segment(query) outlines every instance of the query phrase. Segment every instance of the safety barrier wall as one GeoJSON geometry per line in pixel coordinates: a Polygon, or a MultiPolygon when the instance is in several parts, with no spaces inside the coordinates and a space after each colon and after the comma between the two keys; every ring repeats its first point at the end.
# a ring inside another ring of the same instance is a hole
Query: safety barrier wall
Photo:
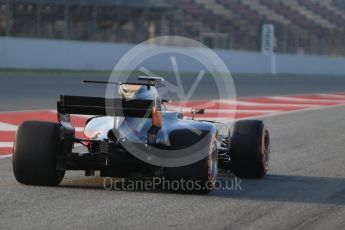
{"type": "MultiPolygon", "coordinates": [[[[78,41],[54,40],[0,37],[0,68],[46,69],[96,70],[111,70],[124,54],[134,46],[133,44],[113,43],[84,42],[78,41]]],[[[345,76],[345,58],[337,57],[318,56],[277,54],[272,55],[253,52],[221,50],[214,50],[232,72],[241,73],[250,73],[267,74],[276,73],[280,74],[343,75],[345,76]]],[[[147,68],[153,71],[171,71],[171,65],[163,58],[159,56],[154,56],[145,62],[147,68]]],[[[190,59],[185,59],[179,71],[187,71],[198,72],[201,66],[196,64],[190,59]]],[[[152,49],[158,49],[168,51],[187,51],[188,48],[166,47],[152,46],[152,49]]]]}

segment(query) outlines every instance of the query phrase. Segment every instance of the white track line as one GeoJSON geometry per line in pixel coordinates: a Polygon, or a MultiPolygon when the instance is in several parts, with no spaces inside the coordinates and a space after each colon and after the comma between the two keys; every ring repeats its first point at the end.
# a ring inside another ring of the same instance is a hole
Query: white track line
{"type": "MultiPolygon", "coordinates": [[[[248,106],[256,107],[265,106],[307,106],[316,106],[312,104],[282,104],[268,103],[256,102],[252,102],[237,100],[209,100],[211,101],[205,100],[205,102],[200,101],[200,104],[196,104],[196,106],[201,106],[206,107],[207,104],[213,106],[211,105],[215,105],[217,103],[223,103],[228,105],[232,105],[237,106],[235,105],[248,106]]],[[[183,105],[185,103],[176,103],[172,102],[174,103],[170,103],[166,106],[180,106],[179,104],[183,105]]]]}
{"type": "Polygon", "coordinates": [[[312,108],[308,108],[295,110],[281,112],[269,114],[265,114],[251,117],[240,118],[239,120],[253,119],[254,117],[255,119],[262,118],[274,117],[276,116],[287,115],[295,113],[298,113],[312,111],[323,110],[330,109],[334,108],[345,107],[345,104],[339,104],[335,105],[329,105],[312,108]]]}
{"type": "MultiPolygon", "coordinates": [[[[246,106],[261,107],[269,106],[282,107],[304,107],[302,108],[309,107],[314,107],[319,105],[311,104],[297,104],[289,103],[283,104],[269,103],[247,102],[242,101],[238,101],[237,105],[242,105],[246,106]]],[[[223,103],[232,105],[236,105],[231,102],[230,103],[227,101],[220,101],[223,103]]]]}
{"type": "Polygon", "coordinates": [[[341,99],[345,100],[345,96],[341,95],[329,94],[323,93],[319,93],[321,94],[317,94],[315,95],[321,96],[326,98],[330,98],[341,99]]]}
{"type": "Polygon", "coordinates": [[[0,155],[0,159],[3,159],[12,157],[12,154],[8,154],[4,155],[0,155]]]}
{"type": "Polygon", "coordinates": [[[275,113],[252,116],[235,119],[224,118],[220,117],[218,118],[214,118],[208,117],[210,118],[204,117],[206,118],[199,118],[197,117],[194,119],[199,120],[207,120],[220,121],[226,123],[230,123],[234,121],[241,120],[258,119],[262,118],[266,118],[278,116],[287,115],[297,113],[301,113],[311,111],[323,110],[335,108],[345,107],[345,104],[339,104],[337,105],[330,105],[312,108],[299,109],[297,110],[287,111],[275,113]]]}
{"type": "MultiPolygon", "coordinates": [[[[345,100],[334,100],[328,99],[330,100],[322,99],[314,99],[298,98],[291,97],[275,96],[269,96],[271,97],[267,97],[267,98],[279,101],[283,101],[300,102],[337,102],[341,103],[341,102],[345,103],[345,100]]],[[[321,104],[320,106],[322,106],[321,104]]]]}
{"type": "Polygon", "coordinates": [[[0,148],[9,148],[13,147],[13,142],[0,142],[0,148]]]}
{"type": "Polygon", "coordinates": [[[11,124],[0,122],[0,131],[16,131],[18,127],[19,126],[16,126],[11,124]]]}

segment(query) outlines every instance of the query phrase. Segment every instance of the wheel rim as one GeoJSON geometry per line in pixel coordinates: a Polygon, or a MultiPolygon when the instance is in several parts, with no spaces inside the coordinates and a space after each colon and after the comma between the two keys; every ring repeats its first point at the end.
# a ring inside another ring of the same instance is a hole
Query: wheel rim
{"type": "Polygon", "coordinates": [[[218,160],[216,144],[215,137],[211,139],[212,140],[210,148],[210,152],[208,160],[208,175],[209,183],[210,187],[214,187],[213,186],[217,177],[218,169],[218,160]]]}
{"type": "Polygon", "coordinates": [[[266,171],[267,171],[268,167],[270,151],[270,142],[269,133],[267,129],[265,129],[267,128],[263,129],[262,150],[262,163],[266,171]]]}

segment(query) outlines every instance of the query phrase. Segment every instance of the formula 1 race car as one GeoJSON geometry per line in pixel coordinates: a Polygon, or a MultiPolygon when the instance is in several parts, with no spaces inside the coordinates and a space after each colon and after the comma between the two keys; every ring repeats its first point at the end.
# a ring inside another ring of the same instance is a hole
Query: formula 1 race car
{"type": "MultiPolygon", "coordinates": [[[[22,184],[33,185],[54,186],[60,184],[67,170],[84,170],[86,176],[92,176],[98,170],[103,177],[134,178],[140,176],[144,178],[164,178],[168,181],[176,180],[182,183],[189,181],[199,182],[205,185],[199,189],[205,192],[212,190],[217,177],[218,171],[228,172],[232,171],[239,178],[260,178],[267,174],[270,149],[269,133],[263,122],[259,120],[242,120],[235,122],[226,135],[219,134],[216,121],[194,120],[194,114],[206,112],[202,110],[192,110],[193,118],[186,117],[180,112],[167,111],[165,105],[169,100],[160,98],[156,86],[156,82],[164,79],[156,77],[139,77],[140,82],[127,83],[111,82],[117,86],[119,93],[119,98],[107,98],[72,96],[62,95],[57,104],[58,117],[59,123],[55,123],[39,121],[26,121],[21,124],[17,131],[15,143],[13,149],[13,169],[16,180],[22,184]],[[76,138],[75,130],[70,121],[70,114],[93,115],[87,120],[84,132],[85,138],[76,138]],[[84,152],[76,151],[76,144],[82,145],[86,147],[84,152]]],[[[87,81],[95,83],[103,83],[98,81],[87,81]]]]}

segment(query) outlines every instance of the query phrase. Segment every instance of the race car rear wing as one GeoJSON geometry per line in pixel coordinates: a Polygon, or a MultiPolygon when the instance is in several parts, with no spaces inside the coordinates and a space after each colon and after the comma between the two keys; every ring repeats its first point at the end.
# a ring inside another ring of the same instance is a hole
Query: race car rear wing
{"type": "Polygon", "coordinates": [[[155,143],[157,133],[160,129],[162,125],[162,120],[161,103],[165,101],[164,99],[148,100],[137,100],[139,99],[129,100],[117,98],[110,99],[95,97],[74,96],[62,95],[61,94],[60,99],[57,103],[58,119],[60,123],[65,129],[62,129],[63,135],[68,143],[73,143],[75,134],[75,129],[71,123],[70,114],[92,115],[109,116],[134,117],[139,118],[152,118],[152,126],[148,132],[148,143],[155,143]]]}
{"type": "Polygon", "coordinates": [[[90,115],[113,116],[129,117],[146,118],[151,118],[153,108],[156,104],[161,102],[158,100],[140,100],[136,99],[132,100],[128,100],[119,98],[111,98],[111,99],[96,97],[74,96],[65,95],[61,95],[60,99],[57,103],[57,110],[59,114],[75,114],[90,115]]]}

